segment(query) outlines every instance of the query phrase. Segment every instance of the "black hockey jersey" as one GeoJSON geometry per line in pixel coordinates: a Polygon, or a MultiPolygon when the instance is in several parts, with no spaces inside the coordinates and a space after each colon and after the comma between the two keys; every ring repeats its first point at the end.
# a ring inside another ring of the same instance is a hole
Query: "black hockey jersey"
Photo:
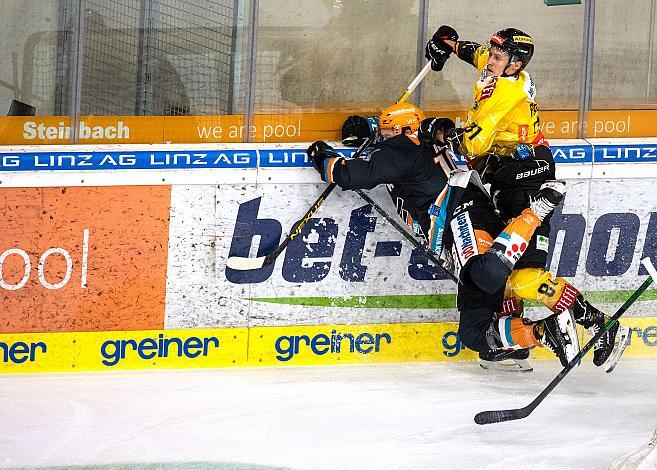
{"type": "Polygon", "coordinates": [[[431,221],[429,211],[438,196],[448,183],[448,172],[434,161],[435,151],[432,146],[419,144],[414,136],[398,135],[375,145],[366,158],[353,160],[339,159],[327,165],[327,180],[334,182],[343,189],[370,189],[380,184],[385,184],[399,214],[415,232],[427,238],[431,221]]]}

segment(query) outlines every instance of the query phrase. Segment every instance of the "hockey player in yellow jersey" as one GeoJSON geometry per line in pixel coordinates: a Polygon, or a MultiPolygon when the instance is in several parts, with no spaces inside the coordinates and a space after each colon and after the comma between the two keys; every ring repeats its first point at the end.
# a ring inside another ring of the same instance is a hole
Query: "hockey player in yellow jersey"
{"type": "MultiPolygon", "coordinates": [[[[464,157],[470,167],[480,172],[483,180],[491,185],[491,195],[502,218],[506,222],[518,216],[545,181],[555,179],[555,162],[548,143],[540,129],[539,109],[536,99],[536,84],[525,69],[535,51],[532,37],[518,29],[508,28],[495,33],[484,46],[470,41],[460,41],[455,30],[448,26],[441,26],[426,45],[426,55],[435,71],[440,71],[452,53],[476,68],[479,74],[474,86],[474,98],[463,127],[455,128],[443,118],[428,118],[422,124],[424,135],[431,135],[436,143],[446,143],[457,153],[464,157]]],[[[545,270],[549,244],[550,222],[548,218],[534,235],[527,250],[515,266],[507,285],[507,297],[504,303],[504,315],[522,312],[522,299],[538,300],[554,312],[569,310],[577,323],[581,324],[593,335],[603,328],[609,318],[590,304],[574,286],[561,278],[555,278],[545,270]]],[[[613,369],[629,339],[628,329],[617,324],[595,345],[593,362],[609,373],[613,369]]],[[[527,358],[527,350],[510,352],[501,351],[480,355],[482,365],[509,357],[517,359],[527,358]]]]}

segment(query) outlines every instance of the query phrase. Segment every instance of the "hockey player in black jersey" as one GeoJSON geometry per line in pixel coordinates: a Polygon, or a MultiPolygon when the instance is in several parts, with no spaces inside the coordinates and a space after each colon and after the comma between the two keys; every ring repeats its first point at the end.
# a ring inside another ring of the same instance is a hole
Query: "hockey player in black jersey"
{"type": "Polygon", "coordinates": [[[367,159],[347,160],[322,141],[313,143],[307,152],[324,181],[334,182],[343,189],[368,189],[385,183],[395,204],[399,204],[409,223],[425,240],[434,252],[443,257],[458,279],[457,307],[460,315],[459,337],[467,347],[482,353],[502,349],[512,350],[546,345],[556,354],[564,365],[579,352],[575,328],[569,313],[555,314],[539,322],[531,323],[517,317],[505,316],[497,320],[493,314],[501,309],[507,279],[517,261],[525,250],[534,232],[562,199],[565,185],[560,182],[550,182],[535,194],[530,206],[506,226],[495,212],[492,202],[476,171],[455,169],[453,161],[443,152],[437,152],[433,145],[421,143],[417,133],[424,116],[419,109],[407,102],[387,108],[379,118],[379,130],[384,140],[374,146],[367,159]]]}
{"type": "MultiPolygon", "coordinates": [[[[538,105],[535,99],[537,86],[525,69],[534,52],[533,40],[528,34],[513,28],[504,29],[493,35],[487,44],[483,45],[468,41],[460,41],[457,32],[449,26],[441,26],[426,45],[426,57],[431,61],[433,70],[441,71],[451,53],[475,67],[480,74],[474,85],[474,101],[463,129],[453,129],[450,134],[437,140],[449,140],[456,152],[464,156],[470,167],[479,170],[485,182],[491,184],[491,194],[503,221],[517,217],[544,182],[555,178],[555,162],[548,143],[541,132],[538,105]]],[[[549,216],[536,231],[526,252],[516,265],[509,282],[519,296],[509,298],[504,307],[520,306],[523,299],[537,300],[555,312],[570,310],[577,322],[587,328],[592,337],[602,329],[609,318],[589,303],[577,289],[563,278],[554,278],[546,269],[550,230],[549,216]]],[[[617,362],[629,336],[626,328],[617,323],[594,347],[593,363],[610,373],[617,362]],[[622,338],[615,349],[617,335],[622,338]]],[[[496,359],[493,353],[488,359],[496,359]]]]}

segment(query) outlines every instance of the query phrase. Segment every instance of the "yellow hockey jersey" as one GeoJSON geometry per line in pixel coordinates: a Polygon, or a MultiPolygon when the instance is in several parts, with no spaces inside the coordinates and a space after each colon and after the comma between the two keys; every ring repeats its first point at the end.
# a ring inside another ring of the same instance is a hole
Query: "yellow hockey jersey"
{"type": "Polygon", "coordinates": [[[469,160],[491,153],[504,156],[513,155],[519,142],[530,145],[547,145],[540,131],[539,122],[538,106],[535,100],[536,88],[529,74],[523,70],[517,75],[508,77],[496,76],[486,77],[486,67],[489,56],[490,46],[481,46],[475,43],[462,41],[457,44],[457,54],[461,59],[474,65],[481,74],[474,86],[474,101],[469,111],[464,128],[463,140],[458,150],[469,160]]]}

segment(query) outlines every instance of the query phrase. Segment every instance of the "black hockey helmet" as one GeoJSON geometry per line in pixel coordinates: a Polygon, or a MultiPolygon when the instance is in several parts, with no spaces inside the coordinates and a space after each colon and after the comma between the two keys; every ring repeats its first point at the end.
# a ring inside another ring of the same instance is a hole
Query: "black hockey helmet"
{"type": "Polygon", "coordinates": [[[518,60],[522,61],[522,66],[518,72],[524,69],[531,59],[534,51],[533,39],[527,34],[515,28],[507,28],[498,32],[491,37],[490,44],[495,45],[505,52],[509,53],[511,62],[518,60]]]}

